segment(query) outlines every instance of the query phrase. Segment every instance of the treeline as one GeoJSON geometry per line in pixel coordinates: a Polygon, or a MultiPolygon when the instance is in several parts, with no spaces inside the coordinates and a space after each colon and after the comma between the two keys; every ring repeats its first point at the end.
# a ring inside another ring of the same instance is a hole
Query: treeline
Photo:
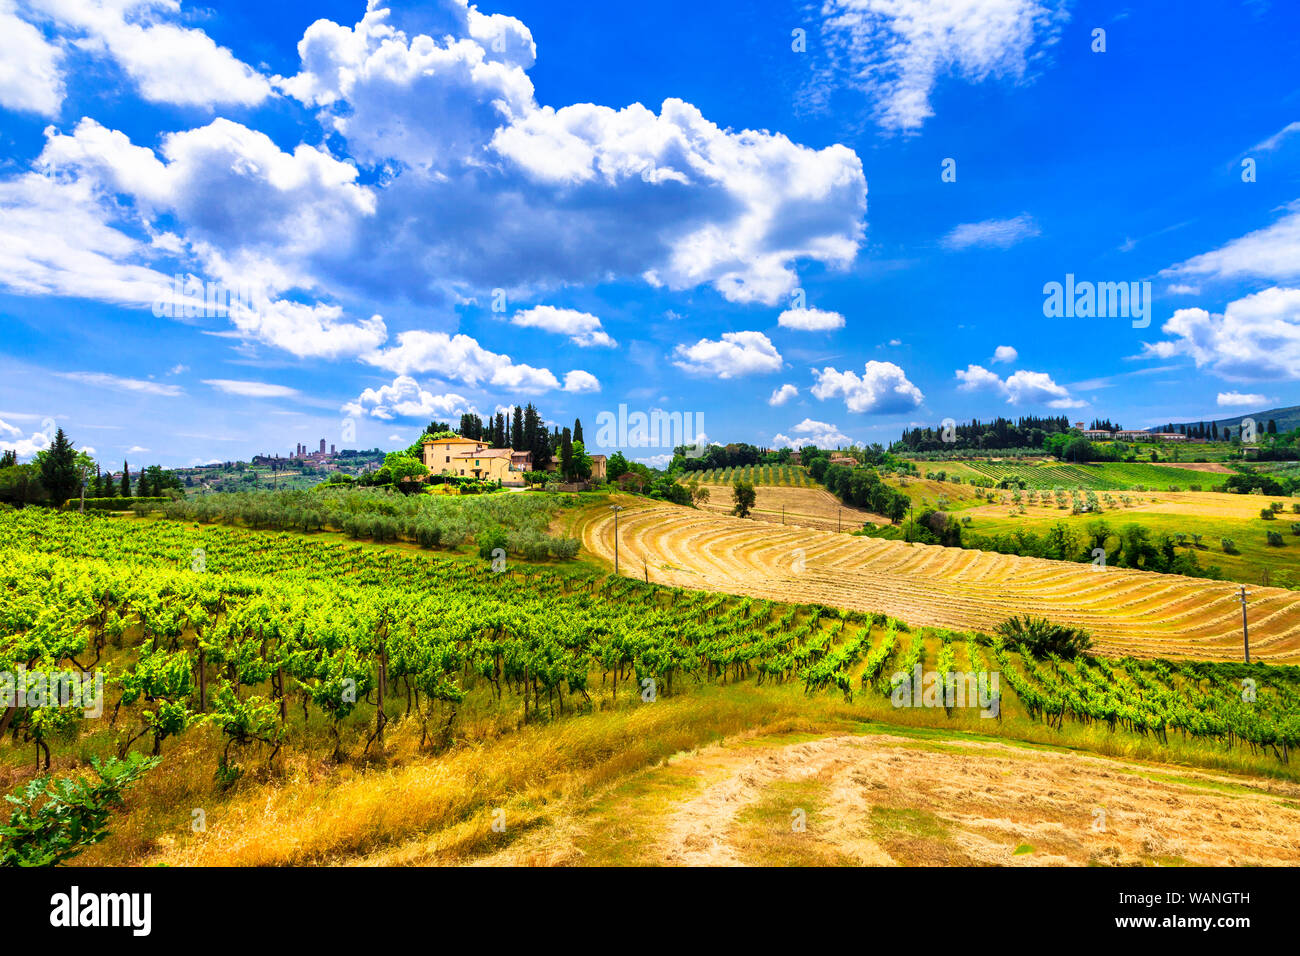
{"type": "MultiPolygon", "coordinates": [[[[1158,431],[1182,434],[1194,439],[1217,441],[1221,439],[1225,441],[1231,440],[1234,436],[1233,427],[1225,424],[1221,435],[1218,422],[1203,422],[1188,424],[1177,424],[1169,423],[1156,429],[1158,431]]],[[[1275,419],[1269,419],[1263,430],[1266,435],[1277,435],[1278,431],[1275,419]]],[[[1237,438],[1241,438],[1241,426],[1239,425],[1235,434],[1237,438]]]]}
{"type": "Polygon", "coordinates": [[[1244,494],[1260,494],[1274,496],[1289,496],[1300,490],[1300,478],[1288,476],[1277,478],[1245,468],[1238,473],[1228,478],[1223,487],[1225,491],[1244,494]]]}
{"type": "Polygon", "coordinates": [[[847,504],[879,514],[896,523],[906,517],[911,501],[905,494],[885,484],[874,465],[887,464],[891,458],[885,453],[878,454],[867,449],[863,457],[875,457],[875,461],[850,465],[830,462],[831,453],[810,447],[801,450],[801,458],[812,477],[847,504]]]}
{"type": "Polygon", "coordinates": [[[1058,522],[1041,535],[1022,529],[991,535],[976,534],[946,511],[928,508],[896,529],[867,525],[860,531],[861,535],[1013,555],[1092,564],[1098,560],[1097,549],[1105,551],[1105,566],[1221,580],[1223,573],[1217,565],[1202,566],[1196,553],[1206,547],[1199,542],[1200,535],[1161,535],[1153,537],[1150,529],[1137,524],[1127,524],[1117,529],[1101,519],[1088,523],[1080,533],[1064,522],[1058,522]]]}
{"type": "Polygon", "coordinates": [[[687,472],[769,463],[785,463],[790,459],[791,449],[785,448],[777,451],[767,452],[751,444],[745,443],[732,443],[725,445],[709,445],[700,457],[688,457],[688,449],[685,445],[675,448],[670,470],[679,470],[687,472]]]}
{"type": "Polygon", "coordinates": [[[901,438],[890,447],[890,451],[907,453],[952,450],[998,449],[1023,447],[1041,448],[1048,435],[1069,433],[1071,424],[1066,416],[1048,417],[1025,416],[1013,421],[1000,417],[988,422],[973,420],[969,423],[956,425],[948,432],[941,426],[937,428],[928,427],[905,430],[901,438]],[[945,436],[953,440],[945,442],[945,436]]]}
{"type": "Polygon", "coordinates": [[[182,482],[174,473],[157,465],[149,466],[133,479],[128,463],[124,462],[122,474],[117,478],[101,469],[99,464],[88,454],[79,450],[60,428],[48,447],[38,452],[31,463],[19,464],[15,449],[0,452],[0,502],[17,507],[28,505],[50,505],[57,507],[74,498],[100,499],[155,498],[184,494],[182,482]]]}

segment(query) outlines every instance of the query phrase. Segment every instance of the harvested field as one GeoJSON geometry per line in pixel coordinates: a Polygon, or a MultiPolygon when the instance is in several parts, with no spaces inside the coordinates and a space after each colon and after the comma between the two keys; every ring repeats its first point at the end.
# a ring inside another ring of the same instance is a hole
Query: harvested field
{"type": "Polygon", "coordinates": [[[931,741],[880,733],[832,736],[790,743],[778,741],[728,742],[677,755],[663,766],[643,773],[590,807],[564,817],[482,862],[494,865],[608,864],[731,866],[740,865],[1001,865],[1005,866],[1118,865],[1294,866],[1300,859],[1300,793],[1294,784],[1198,772],[1050,750],[954,738],[931,741]],[[608,832],[630,829],[637,837],[611,846],[608,832]]]}
{"type": "MultiPolygon", "coordinates": [[[[756,502],[751,515],[756,521],[832,531],[841,530],[848,531],[857,530],[865,523],[888,524],[888,518],[841,503],[838,498],[822,488],[792,488],[772,486],[755,486],[756,502]]],[[[733,506],[732,487],[727,485],[702,485],[710,490],[710,498],[700,509],[714,514],[729,515],[733,506]]]]}
{"type": "MultiPolygon", "coordinates": [[[[913,625],[989,631],[1013,614],[1028,613],[1091,630],[1101,654],[1235,660],[1241,657],[1241,610],[1236,586],[1232,583],[1037,559],[852,536],[803,528],[787,528],[666,505],[627,508],[620,518],[620,553],[625,571],[656,583],[888,613],[913,625]]],[[[1300,663],[1300,593],[1277,588],[1253,587],[1248,598],[1252,657],[1282,662],[1300,663]]],[[[613,521],[604,508],[585,515],[578,528],[586,550],[601,559],[613,561],[613,521]]]]}
{"type": "Polygon", "coordinates": [[[1169,466],[1187,470],[1221,474],[1234,474],[1234,470],[1221,462],[1161,462],[1152,464],[1160,466],[1169,466]]]}
{"type": "MultiPolygon", "coordinates": [[[[1278,519],[1279,523],[1291,520],[1290,499],[1256,495],[1243,495],[1215,492],[1191,492],[1146,491],[1136,492],[1112,493],[1117,504],[1086,516],[1090,519],[1101,518],[1113,524],[1122,523],[1127,516],[1144,513],[1153,514],[1182,515],[1216,519],[1228,519],[1259,523],[1259,511],[1274,501],[1283,500],[1287,507],[1278,519]],[[1132,504],[1125,506],[1119,503],[1121,493],[1129,496],[1132,504]]],[[[1008,497],[1008,504],[980,505],[969,512],[973,516],[1010,516],[1016,508],[1009,500],[1010,491],[994,491],[995,496],[1008,497]]],[[[1061,509],[1055,504],[1030,504],[1026,493],[1025,498],[1027,516],[1062,518],[1071,516],[1068,509],[1061,509]]]]}

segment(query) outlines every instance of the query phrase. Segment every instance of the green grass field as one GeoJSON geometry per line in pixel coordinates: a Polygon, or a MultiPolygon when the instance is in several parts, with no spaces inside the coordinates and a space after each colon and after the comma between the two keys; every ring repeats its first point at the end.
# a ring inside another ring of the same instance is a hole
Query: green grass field
{"type": "MultiPolygon", "coordinates": [[[[1160,462],[1222,462],[1242,459],[1242,446],[1226,442],[1209,442],[1189,444],[1169,442],[1164,443],[1124,443],[1124,449],[1136,448],[1139,459],[1148,459],[1153,450],[1158,456],[1160,462]]],[[[1113,442],[1097,442],[1098,447],[1106,448],[1112,446],[1113,442]]]]}
{"type": "MultiPolygon", "coordinates": [[[[1023,529],[1041,535],[1058,522],[1063,522],[1083,538],[1085,526],[1100,519],[1117,531],[1127,524],[1137,524],[1149,530],[1151,537],[1186,535],[1189,546],[1196,534],[1202,535],[1201,548],[1192,548],[1202,566],[1218,565],[1226,579],[1245,583],[1300,588],[1300,537],[1291,533],[1291,523],[1300,517],[1282,513],[1275,521],[1117,510],[1094,514],[1071,515],[1064,512],[1052,513],[1035,509],[1025,514],[1013,517],[976,516],[964,530],[969,535],[991,536],[1023,529]],[[1285,544],[1280,547],[1267,545],[1268,531],[1282,533],[1285,544]],[[1223,551],[1220,540],[1231,538],[1240,554],[1228,554],[1223,551]]],[[[1116,546],[1113,536],[1107,544],[1108,551],[1116,546]]]]}
{"type": "Polygon", "coordinates": [[[1147,463],[1095,463],[1073,464],[1054,462],[1035,463],[967,460],[961,461],[926,463],[918,470],[922,473],[944,471],[949,476],[957,476],[966,481],[972,478],[987,478],[997,483],[1006,478],[1024,479],[1028,489],[1049,490],[1059,487],[1069,490],[1081,487],[1093,490],[1129,490],[1141,487],[1156,490],[1168,490],[1172,485],[1183,491],[1195,485],[1206,491],[1221,488],[1230,475],[1147,463]]]}
{"type": "Polygon", "coordinates": [[[802,466],[764,464],[686,472],[682,477],[682,481],[686,483],[697,481],[707,484],[732,484],[740,479],[756,486],[800,487],[819,487],[802,466]]]}

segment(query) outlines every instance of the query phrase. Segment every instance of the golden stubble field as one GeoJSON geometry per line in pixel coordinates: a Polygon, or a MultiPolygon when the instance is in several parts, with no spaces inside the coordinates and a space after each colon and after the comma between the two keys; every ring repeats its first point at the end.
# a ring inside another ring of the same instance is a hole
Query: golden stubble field
{"type": "MultiPolygon", "coordinates": [[[[752,520],[779,525],[804,527],[822,530],[855,530],[867,522],[885,523],[888,519],[861,509],[844,505],[831,492],[818,488],[795,488],[763,485],[755,487],[755,505],[751,513],[752,520]]],[[[713,514],[730,515],[734,505],[732,485],[700,484],[710,492],[710,499],[700,506],[700,510],[713,514]]]]}
{"type": "MultiPolygon", "coordinates": [[[[1111,491],[1110,495],[1118,504],[1121,495],[1127,495],[1133,503],[1128,506],[1118,505],[1088,517],[1102,519],[1113,525],[1122,525],[1127,516],[1151,514],[1174,515],[1252,523],[1260,528],[1266,528],[1259,520],[1260,510],[1274,501],[1283,501],[1285,506],[1274,525],[1267,526],[1268,530],[1284,530],[1291,520],[1300,520],[1300,513],[1293,517],[1290,508],[1292,499],[1213,492],[1179,492],[1157,491],[1129,492],[1111,491]]],[[[962,511],[961,515],[1000,517],[1009,517],[1016,511],[1015,504],[982,504],[962,511]]],[[[1069,509],[1059,509],[1055,503],[1030,505],[1025,497],[1026,516],[1037,518],[1064,518],[1070,515],[1069,509]]],[[[996,495],[1009,497],[1010,491],[994,491],[996,495]]]]}
{"type": "MultiPolygon", "coordinates": [[[[620,571],[655,583],[887,613],[913,625],[989,631],[1011,615],[1028,613],[1092,631],[1099,654],[1238,660],[1242,656],[1241,605],[1235,583],[1037,559],[852,536],[809,528],[780,526],[664,504],[634,504],[620,514],[620,571]]],[[[1278,662],[1300,663],[1300,593],[1278,588],[1250,587],[1248,601],[1252,657],[1278,662]]],[[[606,507],[586,512],[576,528],[588,553],[612,563],[614,536],[613,517],[606,507]]]]}

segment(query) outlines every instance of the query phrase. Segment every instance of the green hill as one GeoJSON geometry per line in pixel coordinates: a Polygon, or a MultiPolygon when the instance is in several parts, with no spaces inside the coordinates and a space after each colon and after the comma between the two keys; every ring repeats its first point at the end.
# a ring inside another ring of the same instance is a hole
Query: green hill
{"type": "MultiPolygon", "coordinates": [[[[1270,419],[1275,421],[1279,433],[1290,431],[1300,426],[1300,405],[1296,405],[1234,415],[1226,418],[1197,420],[1172,423],[1174,431],[1183,426],[1190,428],[1205,424],[1207,427],[1212,424],[1218,425],[1220,432],[1226,426],[1238,427],[1244,418],[1252,418],[1262,431],[1270,419]]],[[[1149,431],[1158,431],[1166,429],[1169,425],[1160,425],[1147,429],[1149,431]]]]}

